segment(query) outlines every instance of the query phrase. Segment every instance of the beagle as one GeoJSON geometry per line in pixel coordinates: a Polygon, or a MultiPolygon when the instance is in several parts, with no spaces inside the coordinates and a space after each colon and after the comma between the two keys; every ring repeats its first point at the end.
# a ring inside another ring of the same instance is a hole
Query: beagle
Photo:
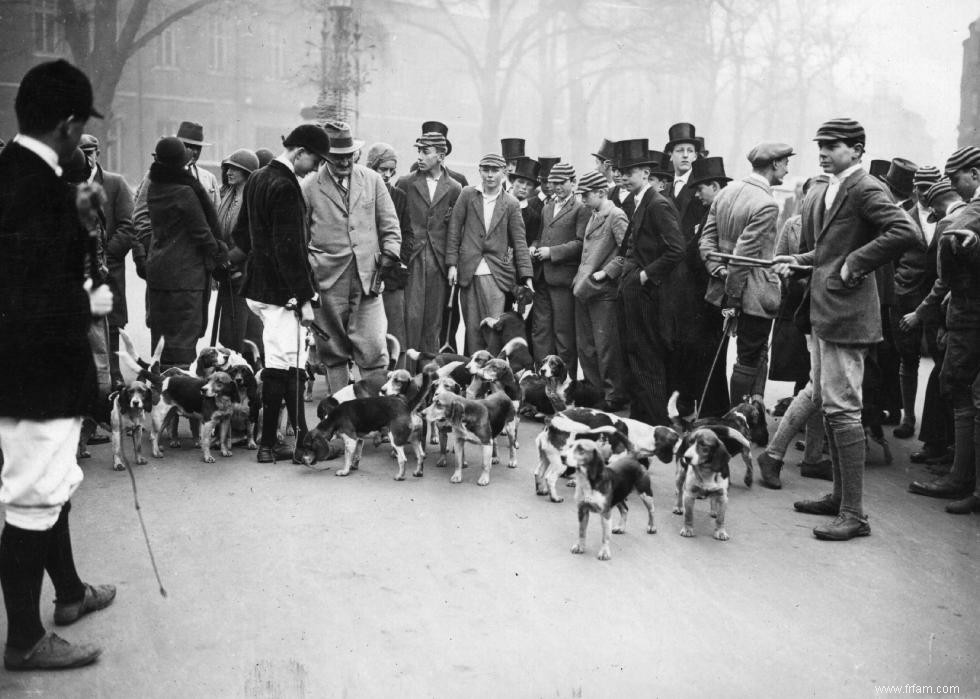
{"type": "MultiPolygon", "coordinates": [[[[647,534],[656,534],[651,482],[646,468],[636,459],[627,455],[615,457],[607,465],[608,443],[604,446],[591,439],[577,438],[569,442],[563,450],[562,458],[575,472],[576,494],[579,528],[578,542],[570,549],[573,554],[584,554],[586,534],[590,512],[596,512],[602,517],[602,542],[597,556],[599,560],[611,560],[610,533],[624,534],[628,511],[627,497],[635,489],[648,512],[647,534]],[[611,522],[611,512],[614,507],[620,512],[620,523],[614,528],[611,522]]],[[[615,430],[610,426],[603,431],[615,430]]]]}
{"type": "Polygon", "coordinates": [[[142,445],[145,416],[152,410],[154,403],[160,401],[160,394],[155,392],[147,382],[136,380],[110,395],[111,407],[110,420],[113,451],[113,470],[122,471],[130,466],[123,453],[122,440],[124,432],[132,433],[135,455],[135,464],[144,465],[148,462],[142,454],[142,445]]]}
{"type": "Polygon", "coordinates": [[[704,418],[687,425],[687,432],[703,428],[711,429],[723,442],[730,455],[740,454],[746,469],[743,481],[747,487],[751,487],[754,481],[754,466],[750,448],[752,443],[765,447],[769,440],[765,409],[761,402],[746,396],[743,402],[737,405],[719,418],[704,418]]]}
{"type": "Polygon", "coordinates": [[[227,457],[232,455],[230,448],[230,421],[236,406],[241,404],[241,396],[237,384],[227,372],[215,371],[206,379],[187,375],[179,370],[169,370],[159,377],[161,398],[153,407],[151,414],[151,432],[152,454],[155,458],[163,458],[159,445],[159,436],[164,427],[171,426],[171,446],[180,444],[176,437],[176,418],[181,415],[190,419],[192,433],[201,449],[204,463],[215,463],[210,448],[215,428],[219,428],[220,455],[227,457]]]}
{"type": "Polygon", "coordinates": [[[481,322],[481,326],[487,339],[487,348],[492,353],[508,362],[515,373],[528,369],[533,369],[534,363],[529,348],[526,332],[526,325],[523,316],[515,311],[508,310],[495,317],[487,317],[481,322]]]}
{"type": "Polygon", "coordinates": [[[517,440],[514,404],[504,391],[496,391],[486,398],[475,400],[447,393],[443,393],[434,398],[430,406],[423,411],[429,420],[448,422],[455,438],[456,468],[450,480],[454,483],[460,483],[465,460],[464,447],[466,441],[478,443],[482,448],[482,472],[478,480],[478,485],[484,486],[489,484],[493,458],[494,440],[502,433],[508,437],[510,450],[509,468],[517,468],[516,453],[517,440]]]}
{"type": "Polygon", "coordinates": [[[677,486],[679,491],[678,499],[683,501],[684,525],[680,531],[681,536],[694,537],[693,520],[695,499],[711,498],[711,513],[715,520],[714,539],[725,542],[730,538],[725,528],[725,524],[730,476],[729,463],[730,457],[721,438],[710,428],[699,428],[685,436],[678,454],[677,486]]]}

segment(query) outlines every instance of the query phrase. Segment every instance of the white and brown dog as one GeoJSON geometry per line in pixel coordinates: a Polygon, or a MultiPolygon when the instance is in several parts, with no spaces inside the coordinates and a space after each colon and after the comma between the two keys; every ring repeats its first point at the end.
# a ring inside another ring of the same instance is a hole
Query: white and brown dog
{"type": "Polygon", "coordinates": [[[711,428],[699,428],[685,436],[677,457],[678,466],[677,473],[678,505],[674,510],[675,515],[683,512],[684,524],[680,532],[681,536],[694,537],[693,520],[695,500],[707,498],[711,500],[711,514],[715,519],[715,530],[713,536],[716,540],[726,541],[730,538],[725,528],[730,476],[729,464],[730,456],[722,440],[711,428]],[[682,502],[684,510],[679,510],[682,502]]]}
{"type": "Polygon", "coordinates": [[[111,404],[110,422],[113,451],[113,469],[120,472],[131,466],[123,453],[122,443],[124,432],[132,435],[136,464],[143,465],[148,461],[142,454],[142,444],[146,415],[151,412],[155,401],[159,401],[161,397],[147,382],[136,380],[110,396],[111,404]]]}
{"type": "MultiPolygon", "coordinates": [[[[231,419],[236,407],[241,405],[241,395],[234,379],[227,372],[215,371],[206,379],[188,375],[178,370],[169,370],[158,378],[161,398],[153,407],[151,414],[151,433],[152,455],[156,458],[162,458],[163,454],[159,446],[159,435],[165,429],[172,426],[179,415],[190,419],[192,433],[201,449],[203,461],[208,464],[216,462],[210,450],[213,433],[218,430],[221,456],[232,456],[230,445],[231,419]]],[[[175,430],[171,435],[171,446],[179,446],[175,430]]]]}
{"type": "MultiPolygon", "coordinates": [[[[579,538],[570,551],[576,555],[586,551],[586,534],[590,513],[594,512],[600,514],[602,526],[602,542],[597,557],[600,561],[611,559],[610,541],[612,533],[624,534],[628,511],[627,497],[634,491],[638,493],[648,513],[647,533],[656,534],[652,488],[647,468],[638,460],[627,454],[614,456],[609,462],[609,445],[584,438],[578,438],[569,442],[563,450],[563,458],[568,465],[575,469],[576,499],[579,527],[579,538]],[[620,512],[620,523],[614,528],[611,521],[611,512],[614,507],[620,512]]],[[[615,428],[609,427],[601,430],[608,433],[615,428]]]]}

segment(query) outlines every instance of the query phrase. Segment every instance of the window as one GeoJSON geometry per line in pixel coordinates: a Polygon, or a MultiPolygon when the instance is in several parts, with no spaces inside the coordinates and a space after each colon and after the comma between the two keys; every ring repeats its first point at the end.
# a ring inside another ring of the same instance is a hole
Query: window
{"type": "MultiPolygon", "coordinates": [[[[155,39],[155,63],[156,67],[167,68],[177,68],[176,29],[174,25],[170,25],[155,39]]],[[[161,11],[154,14],[154,19],[150,27],[156,26],[166,17],[161,11]]]]}
{"type": "Polygon", "coordinates": [[[285,38],[281,29],[276,26],[269,26],[266,34],[265,47],[269,54],[268,70],[266,77],[272,80],[282,80],[286,75],[285,38]]]}
{"type": "Polygon", "coordinates": [[[64,45],[64,28],[58,17],[58,0],[34,0],[33,7],[33,27],[34,49],[35,53],[56,55],[60,53],[64,45]]]}
{"type": "Polygon", "coordinates": [[[231,153],[228,140],[228,130],[224,124],[217,124],[205,126],[205,141],[211,143],[211,146],[205,146],[200,157],[200,161],[216,162],[220,162],[231,153]]]}
{"type": "Polygon", "coordinates": [[[220,73],[225,71],[227,66],[228,42],[228,36],[226,23],[222,18],[216,17],[212,17],[208,23],[208,39],[209,43],[208,64],[208,69],[212,72],[220,73]]]}
{"type": "Polygon", "coordinates": [[[110,124],[108,130],[105,144],[101,149],[100,159],[105,170],[118,173],[122,171],[123,164],[122,143],[122,123],[121,119],[113,119],[110,124]]]}

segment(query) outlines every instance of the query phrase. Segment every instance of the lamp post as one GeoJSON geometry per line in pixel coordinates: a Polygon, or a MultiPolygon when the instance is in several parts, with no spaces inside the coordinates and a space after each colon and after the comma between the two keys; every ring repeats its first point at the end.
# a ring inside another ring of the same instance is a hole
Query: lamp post
{"type": "Polygon", "coordinates": [[[321,30],[320,92],[315,110],[318,121],[336,120],[350,121],[350,94],[352,81],[351,64],[353,0],[324,0],[323,20],[321,30]]]}

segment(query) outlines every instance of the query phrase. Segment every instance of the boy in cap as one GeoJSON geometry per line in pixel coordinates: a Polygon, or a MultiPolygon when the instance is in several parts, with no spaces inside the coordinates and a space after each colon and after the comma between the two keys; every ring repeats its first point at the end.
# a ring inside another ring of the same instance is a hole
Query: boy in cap
{"type": "Polygon", "coordinates": [[[863,481],[866,453],[865,436],[861,421],[864,364],[870,347],[882,340],[881,306],[872,273],[915,243],[916,234],[909,219],[877,181],[861,167],[866,141],[864,128],[853,119],[843,118],[825,122],[816,133],[820,164],[829,179],[813,184],[802,206],[801,254],[776,257],[778,274],[790,275],[786,262],[812,266],[810,318],[813,338],[812,367],[814,398],[821,403],[831,452],[834,484],[833,492],[819,499],[794,503],[796,511],[835,517],[831,522],[813,528],[817,539],[846,540],[871,533],[863,505],[863,481]]]}
{"type": "Polygon", "coordinates": [[[502,190],[506,162],[500,155],[490,154],[483,157],[479,163],[481,187],[465,187],[452,211],[446,257],[447,274],[450,285],[460,285],[461,306],[466,332],[465,354],[488,348],[482,332],[482,322],[485,318],[499,316],[505,310],[505,295],[512,292],[516,279],[533,291],[531,264],[521,212],[517,199],[502,190]]]}
{"type": "Polygon", "coordinates": [[[534,356],[539,359],[551,354],[557,354],[565,362],[569,376],[577,376],[577,355],[575,337],[574,300],[571,289],[573,280],[580,261],[585,229],[591,212],[575,197],[576,179],[574,168],[568,163],[557,163],[551,168],[548,179],[553,188],[553,198],[544,205],[540,237],[530,245],[531,257],[541,263],[536,279],[537,283],[532,310],[532,342],[534,356]]]}
{"type": "Polygon", "coordinates": [[[88,118],[102,116],[93,108],[91,83],[83,73],[63,59],[34,66],[21,80],[14,103],[19,133],[0,153],[0,337],[0,435],[4,455],[0,479],[0,500],[4,505],[5,524],[0,539],[0,581],[8,621],[4,665],[8,671],[58,669],[83,666],[95,661],[102,649],[90,644],[71,644],[52,633],[46,633],[40,619],[39,602],[44,573],[48,573],[55,588],[55,625],[70,625],[84,615],[110,605],[116,592],[112,585],[92,586],[81,581],[75,568],[69,524],[70,498],[84,477],[75,457],[83,418],[97,393],[96,370],[87,334],[93,318],[107,315],[112,309],[112,294],[107,285],[95,287],[84,260],[95,252],[89,231],[98,225],[92,205],[101,203],[101,187],[84,183],[73,188],[64,182],[59,161],[67,161],[78,145],[88,118]]]}
{"type": "Polygon", "coordinates": [[[264,362],[262,396],[263,413],[262,430],[257,459],[262,464],[290,458],[299,463],[299,455],[294,450],[276,449],[280,410],[284,399],[290,419],[296,430],[296,445],[300,446],[307,431],[302,395],[307,351],[299,333],[314,320],[313,305],[320,303],[308,253],[309,214],[298,180],[316,170],[327,157],[330,145],[326,131],[314,124],[304,124],[295,128],[283,141],[283,151],[269,165],[254,172],[246,182],[240,214],[233,235],[236,247],[229,254],[230,261],[240,268],[248,260],[241,292],[251,309],[263,322],[264,362]]]}

